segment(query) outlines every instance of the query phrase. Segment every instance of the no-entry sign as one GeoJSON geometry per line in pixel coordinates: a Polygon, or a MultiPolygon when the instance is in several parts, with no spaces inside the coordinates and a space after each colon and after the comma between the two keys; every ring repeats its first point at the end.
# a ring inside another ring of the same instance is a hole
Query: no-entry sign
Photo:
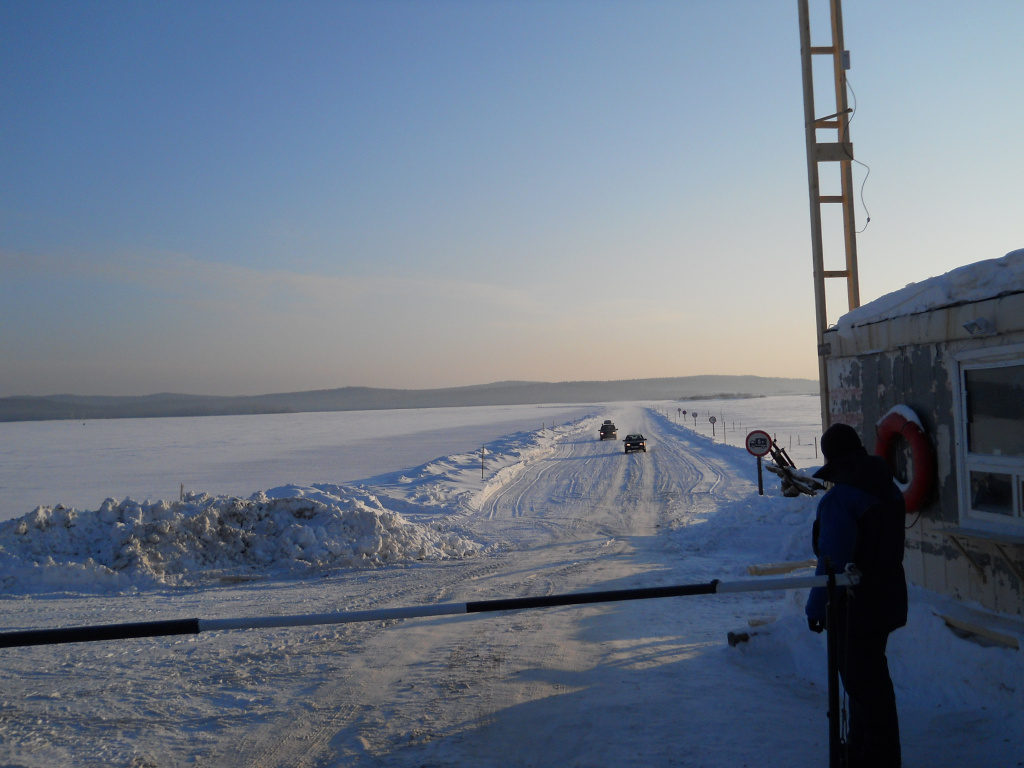
{"type": "Polygon", "coordinates": [[[746,448],[748,452],[757,457],[763,457],[769,452],[771,444],[771,438],[769,434],[762,430],[753,430],[746,436],[746,448]]]}

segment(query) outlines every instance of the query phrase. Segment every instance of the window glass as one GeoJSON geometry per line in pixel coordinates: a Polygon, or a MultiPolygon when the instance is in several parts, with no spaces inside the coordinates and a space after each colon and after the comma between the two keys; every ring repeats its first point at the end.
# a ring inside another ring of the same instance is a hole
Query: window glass
{"type": "Polygon", "coordinates": [[[1004,456],[1024,457],[1024,365],[1010,366],[965,370],[965,382],[967,397],[968,438],[971,453],[1004,456]]]}
{"type": "Polygon", "coordinates": [[[974,510],[988,513],[1013,516],[1012,495],[1013,485],[1011,475],[999,473],[972,471],[970,477],[971,506],[974,510]]]}

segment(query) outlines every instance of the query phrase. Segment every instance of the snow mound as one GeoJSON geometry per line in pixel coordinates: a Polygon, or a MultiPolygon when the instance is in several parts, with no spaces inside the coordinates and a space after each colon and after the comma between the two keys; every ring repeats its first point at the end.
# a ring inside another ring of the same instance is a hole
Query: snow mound
{"type": "Polygon", "coordinates": [[[105,501],[97,511],[82,511],[61,506],[37,508],[27,515],[0,524],[0,587],[8,594],[64,590],[94,592],[138,589],[159,586],[184,586],[224,578],[300,575],[332,569],[376,566],[417,560],[459,558],[472,555],[479,549],[473,542],[438,527],[411,522],[400,514],[384,507],[375,496],[360,489],[338,486],[285,486],[242,498],[193,493],[176,502],[105,501]]]}
{"type": "Polygon", "coordinates": [[[373,493],[364,485],[286,485],[255,493],[247,499],[190,492],[179,501],[106,500],[97,511],[82,511],[61,505],[39,507],[25,516],[0,523],[0,589],[9,594],[58,592],[95,593],[197,585],[220,580],[299,576],[336,569],[383,566],[415,561],[464,558],[485,551],[485,546],[463,537],[454,528],[453,515],[477,508],[481,499],[511,481],[532,459],[549,454],[566,435],[578,433],[583,427],[579,424],[507,435],[488,444],[481,469],[481,454],[472,452],[441,457],[416,468],[371,479],[373,493]]]}
{"type": "Polygon", "coordinates": [[[490,442],[480,451],[452,454],[400,472],[376,476],[363,482],[373,486],[377,493],[388,498],[388,503],[400,507],[409,504],[420,514],[432,510],[448,515],[460,512],[466,514],[480,510],[486,501],[517,478],[532,463],[552,455],[560,444],[570,438],[596,430],[596,418],[587,417],[567,424],[538,430],[510,433],[490,442]]]}

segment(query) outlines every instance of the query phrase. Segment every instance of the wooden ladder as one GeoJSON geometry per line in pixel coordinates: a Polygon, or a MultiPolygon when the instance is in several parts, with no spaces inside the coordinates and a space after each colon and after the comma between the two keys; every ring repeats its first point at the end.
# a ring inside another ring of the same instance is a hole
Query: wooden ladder
{"type": "Polygon", "coordinates": [[[800,33],[812,246],[812,251],[822,415],[822,428],[826,429],[830,424],[828,384],[825,357],[830,351],[824,343],[824,333],[828,327],[825,279],[838,278],[847,280],[848,307],[851,311],[860,305],[852,174],[853,146],[849,133],[850,110],[847,98],[846,71],[849,67],[849,53],[844,49],[840,0],[829,0],[831,25],[831,44],[826,46],[812,46],[808,0],[798,0],[800,33]],[[822,205],[841,205],[845,268],[826,270],[824,264],[822,205]],[[813,78],[813,56],[831,56],[835,101],[833,112],[824,117],[816,117],[813,78]],[[840,179],[840,194],[822,194],[819,170],[820,163],[838,163],[840,179]],[[818,130],[835,131],[834,141],[819,141],[818,130]]]}

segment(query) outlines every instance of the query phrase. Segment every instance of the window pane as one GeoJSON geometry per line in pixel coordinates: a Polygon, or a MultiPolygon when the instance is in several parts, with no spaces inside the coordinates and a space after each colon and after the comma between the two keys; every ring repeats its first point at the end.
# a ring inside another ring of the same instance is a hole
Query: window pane
{"type": "Polygon", "coordinates": [[[1012,516],[1013,512],[1012,499],[1012,480],[1010,475],[996,473],[972,471],[970,475],[971,499],[971,507],[977,511],[1012,516]]]}
{"type": "Polygon", "coordinates": [[[973,453],[1024,457],[1024,364],[996,368],[965,370],[965,382],[967,397],[969,450],[973,453]]]}

